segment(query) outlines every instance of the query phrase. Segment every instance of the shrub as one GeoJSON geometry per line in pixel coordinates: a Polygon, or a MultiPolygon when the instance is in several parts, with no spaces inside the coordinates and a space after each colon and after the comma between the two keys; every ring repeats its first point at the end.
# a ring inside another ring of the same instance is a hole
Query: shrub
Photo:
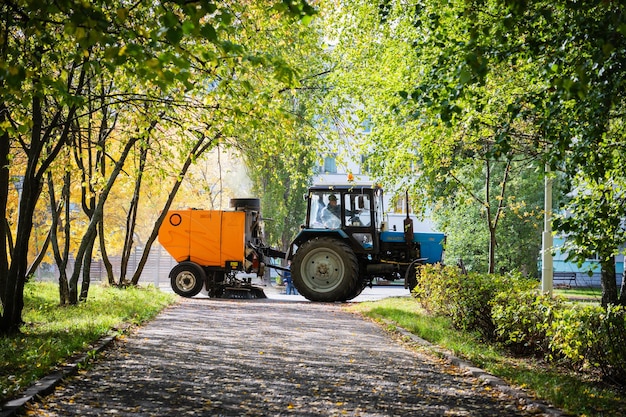
{"type": "Polygon", "coordinates": [[[447,301],[450,297],[449,293],[457,291],[461,284],[460,272],[457,268],[447,267],[438,264],[434,265],[422,265],[418,271],[417,280],[417,285],[413,290],[413,294],[420,302],[423,307],[428,311],[435,314],[448,315],[447,301]],[[447,285],[443,285],[445,280],[447,285]]]}
{"type": "Polygon", "coordinates": [[[614,383],[621,384],[626,384],[626,311],[623,306],[617,306],[609,305],[606,309],[600,306],[592,305],[575,305],[568,309],[561,310],[553,322],[549,334],[552,339],[551,344],[551,349],[562,354],[576,365],[593,367],[599,370],[604,378],[614,383]]]}
{"type": "Polygon", "coordinates": [[[499,341],[516,353],[525,354],[542,354],[563,359],[580,368],[597,368],[605,379],[620,385],[626,385],[626,307],[610,306],[606,309],[600,306],[584,304],[571,304],[547,294],[540,294],[537,290],[537,282],[514,274],[502,276],[472,273],[464,274],[457,268],[438,265],[425,265],[420,268],[417,278],[417,286],[412,292],[425,309],[433,314],[449,317],[456,328],[467,331],[478,331],[486,340],[499,341]]]}
{"type": "Polygon", "coordinates": [[[496,328],[496,338],[512,351],[518,354],[534,354],[538,353],[546,355],[550,353],[549,341],[547,336],[550,330],[555,314],[559,314],[564,305],[563,299],[554,297],[548,294],[541,294],[535,290],[522,290],[514,288],[512,290],[498,293],[492,301],[492,319],[496,328]]]}
{"type": "Polygon", "coordinates": [[[436,265],[423,265],[418,276],[418,284],[414,293],[424,308],[433,313],[450,317],[454,326],[460,329],[479,332],[486,339],[493,340],[495,336],[495,326],[492,319],[492,301],[498,293],[512,289],[510,288],[528,289],[537,285],[535,281],[529,280],[515,274],[501,275],[470,273],[465,275],[457,267],[436,265]]]}

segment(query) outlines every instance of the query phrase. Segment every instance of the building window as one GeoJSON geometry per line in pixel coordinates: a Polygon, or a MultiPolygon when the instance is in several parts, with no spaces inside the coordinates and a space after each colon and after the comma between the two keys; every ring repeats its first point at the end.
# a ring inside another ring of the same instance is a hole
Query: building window
{"type": "Polygon", "coordinates": [[[364,155],[361,155],[360,158],[361,159],[360,164],[360,172],[363,174],[369,174],[370,168],[369,170],[368,156],[364,155]]]}
{"type": "MultiPolygon", "coordinates": [[[[405,196],[397,196],[392,200],[393,202],[393,212],[396,213],[402,213],[406,214],[407,210],[406,204],[406,200],[405,196]]],[[[412,210],[410,210],[409,213],[412,213],[412,210]]]]}
{"type": "Polygon", "coordinates": [[[402,213],[404,210],[404,198],[402,197],[396,197],[394,200],[393,208],[393,212],[396,213],[402,213]]]}
{"type": "Polygon", "coordinates": [[[371,133],[371,126],[372,124],[370,119],[368,118],[361,123],[362,132],[365,133],[371,133]]]}
{"type": "Polygon", "coordinates": [[[336,160],[334,156],[326,156],[324,159],[324,164],[323,171],[326,173],[334,174],[338,172],[337,171],[336,160]]]}

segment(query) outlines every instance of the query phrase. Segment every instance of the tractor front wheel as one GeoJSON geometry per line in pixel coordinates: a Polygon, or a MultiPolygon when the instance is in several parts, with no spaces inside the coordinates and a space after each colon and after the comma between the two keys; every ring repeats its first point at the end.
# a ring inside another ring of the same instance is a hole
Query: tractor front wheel
{"type": "Polygon", "coordinates": [[[198,265],[192,262],[181,262],[172,269],[170,273],[171,286],[175,293],[184,297],[192,297],[198,294],[202,289],[206,278],[204,270],[198,265]]]}
{"type": "Polygon", "coordinates": [[[291,273],[294,285],[302,296],[312,301],[330,302],[345,301],[354,294],[358,279],[358,263],[355,254],[347,244],[337,239],[321,237],[313,239],[302,244],[292,259],[291,273]]]}

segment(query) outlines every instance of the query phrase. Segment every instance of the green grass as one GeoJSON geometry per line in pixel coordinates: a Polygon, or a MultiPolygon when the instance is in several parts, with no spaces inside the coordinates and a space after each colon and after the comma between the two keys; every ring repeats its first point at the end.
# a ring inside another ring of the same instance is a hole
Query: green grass
{"type": "Polygon", "coordinates": [[[602,292],[601,288],[592,288],[574,287],[576,288],[562,289],[555,289],[554,292],[555,295],[559,295],[571,300],[577,301],[600,302],[602,297],[602,292]]]}
{"type": "Polygon", "coordinates": [[[537,359],[515,357],[497,346],[482,343],[477,336],[455,330],[447,319],[428,315],[415,299],[408,297],[384,299],[380,301],[351,304],[349,308],[373,319],[390,321],[432,343],[443,348],[514,385],[530,391],[537,397],[577,416],[626,415],[626,401],[619,389],[604,384],[591,375],[579,373],[537,359]]]}
{"type": "Polygon", "coordinates": [[[91,344],[107,334],[113,329],[118,328],[125,324],[138,324],[150,319],[176,299],[172,294],[165,293],[153,288],[106,288],[95,285],[91,285],[88,300],[75,306],[59,307],[58,285],[52,283],[29,283],[24,290],[25,306],[23,312],[24,325],[21,329],[21,334],[10,337],[0,337],[0,401],[4,401],[14,396],[21,390],[48,373],[57,365],[62,363],[76,353],[88,352],[91,344]]]}

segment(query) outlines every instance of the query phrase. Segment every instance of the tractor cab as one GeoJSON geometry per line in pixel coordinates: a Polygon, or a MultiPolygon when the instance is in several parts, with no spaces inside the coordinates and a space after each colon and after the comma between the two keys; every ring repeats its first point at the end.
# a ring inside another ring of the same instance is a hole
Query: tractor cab
{"type": "Polygon", "coordinates": [[[382,189],[369,187],[339,186],[326,187],[316,186],[309,190],[308,198],[309,202],[307,215],[306,228],[317,229],[338,229],[346,227],[373,227],[380,230],[382,221],[383,206],[382,201],[382,189]]]}
{"type": "Polygon", "coordinates": [[[307,210],[307,215],[303,230],[307,234],[331,234],[340,233],[342,237],[348,238],[358,245],[356,249],[357,252],[366,252],[376,250],[378,236],[382,229],[383,209],[382,189],[378,187],[345,185],[341,186],[334,185],[332,186],[315,186],[310,188],[306,197],[308,201],[307,210]]]}

